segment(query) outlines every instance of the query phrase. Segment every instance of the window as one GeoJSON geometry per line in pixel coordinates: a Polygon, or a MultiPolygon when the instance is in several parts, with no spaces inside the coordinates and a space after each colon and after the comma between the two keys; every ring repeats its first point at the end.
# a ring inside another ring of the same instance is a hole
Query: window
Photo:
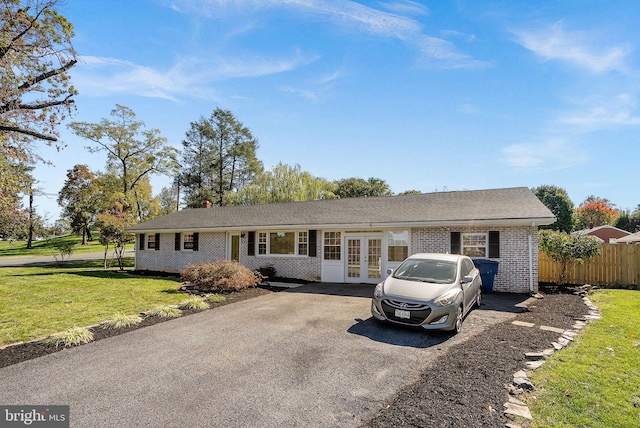
{"type": "Polygon", "coordinates": [[[298,255],[308,255],[308,232],[298,232],[298,255]]]}
{"type": "Polygon", "coordinates": [[[488,241],[486,233],[462,233],[462,254],[471,257],[487,257],[487,241],[488,241]]]}
{"type": "Polygon", "coordinates": [[[147,249],[156,249],[156,238],[155,234],[148,234],[146,235],[147,241],[147,249]]]}
{"type": "Polygon", "coordinates": [[[269,235],[269,253],[273,255],[275,254],[282,255],[291,255],[295,254],[295,232],[271,232],[269,235]]]}
{"type": "Polygon", "coordinates": [[[388,262],[400,262],[404,260],[408,257],[409,247],[409,231],[389,231],[387,236],[388,258],[388,262]]]}
{"type": "Polygon", "coordinates": [[[324,232],[324,260],[341,260],[341,232],[324,232]]]}
{"type": "Polygon", "coordinates": [[[258,254],[261,255],[266,255],[267,253],[267,233],[261,232],[262,233],[258,233],[258,254]]]}
{"type": "Polygon", "coordinates": [[[192,234],[187,233],[183,235],[183,249],[186,250],[193,250],[194,248],[194,235],[192,234]]]}

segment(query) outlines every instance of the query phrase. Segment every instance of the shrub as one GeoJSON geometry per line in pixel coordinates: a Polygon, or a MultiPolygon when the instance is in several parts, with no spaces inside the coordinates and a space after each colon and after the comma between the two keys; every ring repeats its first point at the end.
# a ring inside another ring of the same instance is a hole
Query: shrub
{"type": "Polygon", "coordinates": [[[173,306],[160,306],[146,313],[148,316],[152,317],[173,318],[182,316],[182,311],[178,308],[173,306]]]}
{"type": "Polygon", "coordinates": [[[139,324],[142,320],[141,316],[135,315],[127,315],[119,313],[114,314],[113,318],[105,321],[100,324],[103,329],[111,329],[124,328],[132,326],[139,324]]]}
{"type": "Polygon", "coordinates": [[[209,294],[205,299],[206,301],[212,303],[221,303],[226,301],[226,297],[223,296],[219,294],[209,294]]]}
{"type": "Polygon", "coordinates": [[[260,276],[247,268],[241,265],[237,261],[219,260],[212,263],[205,262],[191,265],[179,273],[183,281],[190,282],[202,291],[218,292],[227,291],[242,290],[256,285],[261,281],[260,276]]]}
{"type": "Polygon", "coordinates": [[[56,333],[50,336],[47,342],[58,347],[62,346],[65,347],[75,346],[91,342],[93,339],[93,334],[87,327],[74,327],[59,333],[56,333]]]}
{"type": "Polygon", "coordinates": [[[204,301],[202,297],[192,295],[178,304],[178,309],[197,309],[202,310],[207,309],[210,307],[208,303],[204,301]]]}

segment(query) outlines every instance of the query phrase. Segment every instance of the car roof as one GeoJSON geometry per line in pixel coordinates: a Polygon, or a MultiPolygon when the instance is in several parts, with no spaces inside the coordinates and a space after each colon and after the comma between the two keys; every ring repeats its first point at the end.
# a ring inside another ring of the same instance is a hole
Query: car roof
{"type": "Polygon", "coordinates": [[[467,256],[455,254],[433,253],[417,253],[410,256],[409,259],[423,259],[443,261],[456,262],[463,258],[467,258],[467,256]]]}

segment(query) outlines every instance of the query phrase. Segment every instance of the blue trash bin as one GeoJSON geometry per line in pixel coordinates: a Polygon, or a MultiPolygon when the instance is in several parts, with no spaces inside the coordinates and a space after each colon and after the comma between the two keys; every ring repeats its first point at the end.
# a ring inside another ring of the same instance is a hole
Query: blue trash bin
{"type": "Polygon", "coordinates": [[[482,281],[483,286],[488,294],[492,293],[495,275],[498,273],[499,262],[493,260],[483,259],[474,259],[473,261],[475,266],[479,270],[482,281]]]}

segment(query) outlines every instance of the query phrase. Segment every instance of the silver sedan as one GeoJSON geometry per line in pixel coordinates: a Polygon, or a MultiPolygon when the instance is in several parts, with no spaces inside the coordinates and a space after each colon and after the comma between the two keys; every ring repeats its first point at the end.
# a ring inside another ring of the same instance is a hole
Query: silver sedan
{"type": "Polygon", "coordinates": [[[481,292],[482,284],[480,274],[469,257],[461,255],[422,253],[410,256],[383,281],[376,286],[371,305],[371,313],[375,319],[401,325],[420,327],[427,330],[453,330],[456,334],[460,331],[464,317],[474,306],[480,306],[482,297],[481,292]]]}

